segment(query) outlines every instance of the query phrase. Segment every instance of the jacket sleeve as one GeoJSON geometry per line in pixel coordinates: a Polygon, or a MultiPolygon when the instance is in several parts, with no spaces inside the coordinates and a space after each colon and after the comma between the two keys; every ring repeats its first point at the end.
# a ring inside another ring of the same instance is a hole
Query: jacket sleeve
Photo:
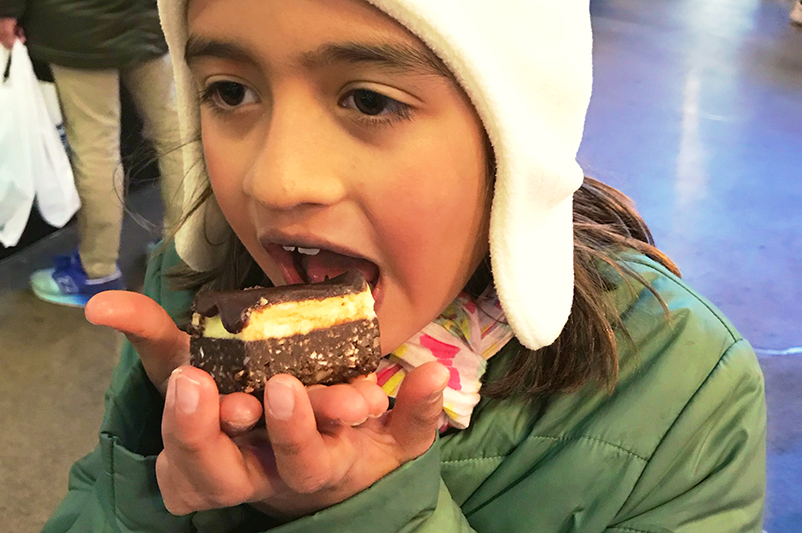
{"type": "Polygon", "coordinates": [[[440,459],[439,448],[435,445],[423,455],[389,474],[364,491],[343,502],[312,515],[282,524],[246,505],[197,513],[181,517],[173,516],[164,508],[155,477],[155,456],[141,455],[127,449],[114,437],[102,434],[100,445],[91,453],[75,464],[71,470],[69,493],[45,527],[43,533],[71,532],[82,533],[114,531],[131,532],[168,532],[197,531],[201,533],[236,531],[283,533],[412,533],[453,533],[473,531],[439,476],[440,459]]]}
{"type": "Polygon", "coordinates": [[[158,392],[141,387],[142,379],[147,379],[139,362],[129,363],[136,355],[127,343],[106,398],[106,415],[97,446],[92,452],[74,464],[70,472],[68,493],[44,528],[42,533],[139,532],[167,532],[188,531],[190,517],[175,517],[165,510],[156,481],[155,463],[160,443],[158,435],[158,418],[141,425],[142,431],[137,434],[114,431],[115,426],[125,422],[115,420],[127,416],[120,411],[120,402],[127,400],[149,418],[162,402],[158,392]]]}
{"type": "Polygon", "coordinates": [[[646,466],[628,500],[618,514],[619,520],[605,531],[612,533],[704,533],[715,531],[732,533],[761,532],[765,490],[766,448],[766,412],[763,378],[754,352],[746,341],[740,340],[731,346],[667,432],[646,466]]]}
{"type": "Polygon", "coordinates": [[[8,18],[6,17],[14,18],[18,20],[22,18],[26,8],[26,0],[3,0],[0,4],[0,18],[8,18]]]}

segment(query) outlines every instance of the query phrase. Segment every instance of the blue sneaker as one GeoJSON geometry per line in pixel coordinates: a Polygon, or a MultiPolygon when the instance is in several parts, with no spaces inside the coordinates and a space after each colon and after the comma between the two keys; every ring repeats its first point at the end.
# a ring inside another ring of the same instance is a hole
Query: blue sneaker
{"type": "Polygon", "coordinates": [[[31,275],[30,281],[32,289],[36,296],[45,301],[67,306],[78,307],[84,307],[90,298],[96,294],[108,290],[124,290],[125,286],[119,267],[114,274],[103,278],[95,279],[89,279],[81,264],[79,255],[77,250],[66,256],[57,256],[54,260],[54,268],[38,270],[31,275]]]}

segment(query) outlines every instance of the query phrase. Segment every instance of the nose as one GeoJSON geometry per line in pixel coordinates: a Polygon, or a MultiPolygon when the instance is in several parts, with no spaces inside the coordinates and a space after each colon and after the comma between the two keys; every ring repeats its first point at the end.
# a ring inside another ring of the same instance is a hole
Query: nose
{"type": "Polygon", "coordinates": [[[264,139],[244,184],[245,192],[265,207],[275,210],[288,210],[303,206],[319,206],[332,205],[343,199],[346,194],[345,170],[348,164],[344,157],[342,134],[326,112],[314,98],[302,95],[294,95],[280,99],[274,98],[264,139]]]}

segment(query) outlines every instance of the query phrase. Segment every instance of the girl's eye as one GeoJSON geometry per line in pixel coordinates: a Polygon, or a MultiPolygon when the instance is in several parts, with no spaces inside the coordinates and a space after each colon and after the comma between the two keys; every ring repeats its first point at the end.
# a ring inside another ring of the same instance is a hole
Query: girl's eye
{"type": "Polygon", "coordinates": [[[380,121],[384,122],[396,119],[408,119],[410,115],[410,106],[374,91],[365,89],[355,89],[347,94],[340,105],[345,108],[354,109],[363,115],[363,119],[370,121],[380,121]]]}
{"type": "Polygon", "coordinates": [[[390,101],[388,97],[372,91],[366,90],[357,90],[352,93],[355,106],[358,110],[364,114],[373,116],[381,114],[387,107],[390,101]]]}
{"type": "Polygon", "coordinates": [[[208,103],[221,110],[230,111],[235,109],[245,104],[254,103],[258,100],[253,90],[240,83],[229,81],[218,81],[210,84],[205,88],[201,97],[202,102],[208,103]]]}

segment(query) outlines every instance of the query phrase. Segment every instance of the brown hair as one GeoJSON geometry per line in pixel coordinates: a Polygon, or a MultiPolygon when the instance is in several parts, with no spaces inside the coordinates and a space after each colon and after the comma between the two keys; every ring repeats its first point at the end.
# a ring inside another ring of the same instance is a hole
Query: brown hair
{"type": "Polygon", "coordinates": [[[650,231],[635,209],[631,200],[621,192],[587,176],[574,196],[573,214],[574,242],[574,295],[569,319],[556,341],[549,346],[533,351],[519,345],[502,378],[484,385],[481,394],[494,398],[504,398],[519,393],[532,397],[573,391],[592,380],[611,392],[618,378],[618,352],[616,329],[628,337],[624,324],[607,293],[615,287],[609,276],[603,275],[602,267],[607,264],[627,283],[634,279],[655,295],[667,314],[667,309],[662,299],[644,278],[617,260],[622,252],[634,250],[644,254],[660,263],[679,277],[679,271],[672,261],[655,247],[650,231]]]}
{"type": "MultiPolygon", "coordinates": [[[[574,295],[570,317],[558,338],[552,345],[533,351],[519,345],[501,379],[483,384],[482,395],[493,398],[504,398],[517,394],[534,397],[572,391],[589,382],[594,382],[610,391],[614,387],[618,377],[618,355],[616,330],[627,332],[608,294],[614,287],[601,271],[604,265],[611,267],[628,283],[633,279],[649,289],[666,308],[659,296],[643,278],[616,259],[623,251],[634,250],[647,255],[679,276],[679,269],[654,244],[650,231],[635,209],[631,200],[621,192],[587,176],[574,195],[574,295]]],[[[174,288],[206,291],[239,289],[255,285],[269,285],[270,281],[258,266],[233,232],[227,247],[225,259],[217,269],[201,273],[182,267],[169,274],[174,288]]],[[[476,296],[492,281],[489,261],[486,257],[468,284],[467,290],[476,296]]],[[[213,195],[208,187],[185,216],[183,221],[213,195]]]]}

